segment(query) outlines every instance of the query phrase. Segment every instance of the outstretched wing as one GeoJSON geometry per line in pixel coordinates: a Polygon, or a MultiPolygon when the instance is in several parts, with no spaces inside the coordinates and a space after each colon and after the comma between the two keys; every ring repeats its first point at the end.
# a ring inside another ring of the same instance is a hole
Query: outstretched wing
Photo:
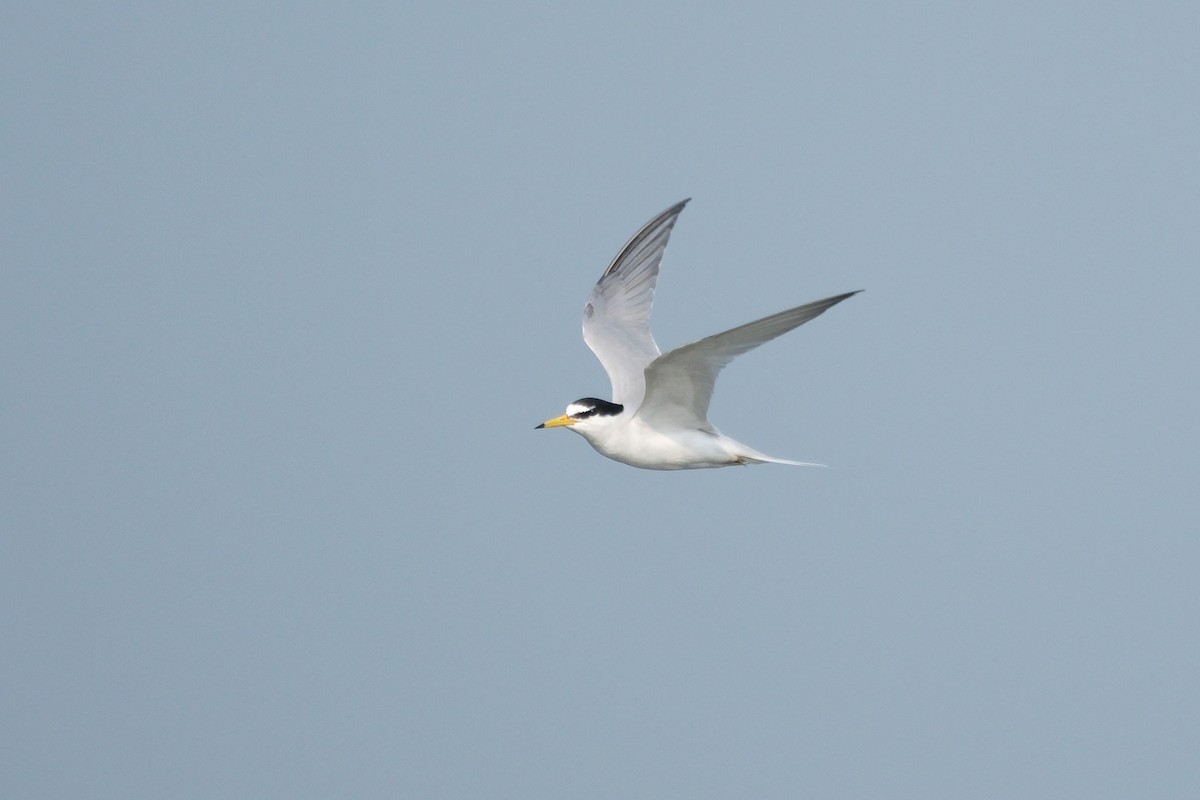
{"type": "Polygon", "coordinates": [[[815,318],[828,309],[859,292],[849,292],[778,313],[678,348],[653,360],[646,369],[646,395],[637,415],[653,426],[664,428],[680,427],[711,429],[707,415],[717,375],[732,359],[815,318]]]}
{"type": "Polygon", "coordinates": [[[612,382],[612,401],[635,409],[645,393],[645,368],[661,354],[650,330],[649,319],[660,263],[673,226],[688,200],[684,200],[663,211],[639,230],[621,250],[590,293],[583,314],[583,338],[602,364],[612,382]]]}

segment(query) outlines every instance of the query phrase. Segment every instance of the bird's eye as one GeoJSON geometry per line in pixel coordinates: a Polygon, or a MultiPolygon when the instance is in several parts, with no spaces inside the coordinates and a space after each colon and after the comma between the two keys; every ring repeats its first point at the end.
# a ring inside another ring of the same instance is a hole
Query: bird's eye
{"type": "Polygon", "coordinates": [[[596,411],[596,404],[582,401],[577,401],[569,405],[566,410],[566,414],[573,419],[583,419],[593,415],[596,411]]]}

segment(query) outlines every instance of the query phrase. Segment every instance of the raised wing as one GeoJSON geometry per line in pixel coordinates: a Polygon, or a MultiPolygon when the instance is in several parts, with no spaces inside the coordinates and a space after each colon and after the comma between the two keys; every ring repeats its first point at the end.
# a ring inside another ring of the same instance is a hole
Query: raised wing
{"type": "Polygon", "coordinates": [[[590,293],[583,313],[583,338],[602,364],[612,382],[612,402],[636,408],[642,400],[645,389],[645,367],[661,354],[650,330],[649,319],[660,263],[673,226],[688,200],[684,200],[665,210],[640,229],[621,250],[590,293]]]}
{"type": "Polygon", "coordinates": [[[682,427],[712,430],[707,415],[716,379],[721,370],[734,358],[815,318],[828,309],[859,292],[849,292],[781,312],[675,349],[651,362],[646,369],[646,390],[644,399],[637,415],[653,426],[666,428],[682,427]]]}

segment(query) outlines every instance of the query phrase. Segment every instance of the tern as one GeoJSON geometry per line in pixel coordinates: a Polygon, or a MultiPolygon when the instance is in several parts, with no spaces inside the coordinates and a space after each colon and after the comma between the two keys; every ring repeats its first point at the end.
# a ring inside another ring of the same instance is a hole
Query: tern
{"type": "Polygon", "coordinates": [[[649,318],[660,265],[671,231],[688,200],[682,200],[650,220],[623,247],[590,292],[583,312],[583,338],[608,373],[612,387],[612,401],[586,397],[569,404],[564,414],[541,423],[537,428],[565,427],[583,436],[594,449],[609,458],[642,469],[667,470],[710,468],[763,463],[821,466],[768,456],[719,432],[706,418],[718,373],[734,358],[809,321],[858,292],[850,292],[805,304],[661,353],[650,330],[649,318]]]}

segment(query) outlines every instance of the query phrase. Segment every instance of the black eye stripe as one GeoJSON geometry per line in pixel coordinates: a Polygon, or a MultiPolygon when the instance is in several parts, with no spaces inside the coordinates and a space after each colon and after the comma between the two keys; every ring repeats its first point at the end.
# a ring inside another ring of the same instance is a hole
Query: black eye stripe
{"type": "Polygon", "coordinates": [[[623,411],[624,406],[595,398],[583,398],[570,405],[575,406],[583,406],[581,410],[570,414],[571,418],[578,420],[590,418],[594,416],[615,416],[623,411]]]}

